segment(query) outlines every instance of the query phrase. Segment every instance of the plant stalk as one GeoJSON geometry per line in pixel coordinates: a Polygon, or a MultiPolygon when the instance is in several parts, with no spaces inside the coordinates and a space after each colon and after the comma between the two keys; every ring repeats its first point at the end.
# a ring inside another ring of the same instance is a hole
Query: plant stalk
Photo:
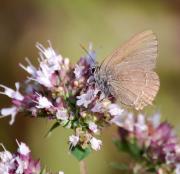
{"type": "Polygon", "coordinates": [[[80,174],[88,174],[87,169],[87,168],[86,164],[84,160],[81,160],[80,163],[80,174]]]}

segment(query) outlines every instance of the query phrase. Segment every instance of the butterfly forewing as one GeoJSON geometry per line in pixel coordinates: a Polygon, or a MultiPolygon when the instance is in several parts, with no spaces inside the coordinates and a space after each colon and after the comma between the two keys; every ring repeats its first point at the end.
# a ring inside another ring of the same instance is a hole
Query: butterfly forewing
{"type": "Polygon", "coordinates": [[[146,31],[136,35],[121,47],[116,50],[109,56],[105,59],[100,67],[100,76],[107,75],[107,80],[111,87],[111,93],[116,97],[119,102],[129,106],[135,107],[137,110],[141,109],[145,106],[152,103],[159,89],[159,78],[157,74],[152,70],[155,68],[157,55],[158,44],[156,36],[154,35],[152,31],[146,31]]]}

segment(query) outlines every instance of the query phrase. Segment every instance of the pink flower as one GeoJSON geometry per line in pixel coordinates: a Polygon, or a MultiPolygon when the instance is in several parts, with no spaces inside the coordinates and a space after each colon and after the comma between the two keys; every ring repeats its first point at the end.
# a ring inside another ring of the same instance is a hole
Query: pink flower
{"type": "MultiPolygon", "coordinates": [[[[3,117],[11,114],[11,125],[14,121],[15,117],[18,112],[29,113],[33,118],[42,117],[50,120],[55,119],[58,124],[69,129],[72,129],[78,136],[74,135],[69,137],[70,144],[84,148],[88,146],[99,150],[102,142],[96,139],[91,139],[94,135],[99,133],[102,128],[113,123],[118,125],[120,121],[123,121],[122,115],[123,111],[120,106],[117,105],[112,97],[108,97],[101,91],[97,87],[94,76],[93,69],[96,66],[95,61],[95,53],[90,46],[86,56],[82,57],[75,65],[71,65],[68,58],[64,58],[53,49],[50,41],[48,47],[45,47],[37,42],[36,46],[39,51],[39,65],[36,67],[26,58],[27,65],[19,65],[30,75],[25,81],[23,95],[19,92],[19,83],[16,83],[16,91],[5,86],[1,85],[4,90],[2,93],[12,98],[12,107],[2,109],[1,113],[3,117]]],[[[22,166],[25,164],[19,162],[22,166]]]]}
{"type": "Polygon", "coordinates": [[[5,174],[39,174],[41,170],[39,161],[33,160],[31,156],[29,147],[24,143],[18,143],[19,147],[16,153],[12,154],[9,152],[4,148],[4,151],[2,152],[0,152],[0,173],[5,174]]]}

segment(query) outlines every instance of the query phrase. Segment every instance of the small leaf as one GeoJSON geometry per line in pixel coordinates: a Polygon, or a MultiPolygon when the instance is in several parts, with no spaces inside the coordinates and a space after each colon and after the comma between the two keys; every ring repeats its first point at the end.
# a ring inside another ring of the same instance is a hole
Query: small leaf
{"type": "Polygon", "coordinates": [[[67,120],[63,120],[65,121],[61,121],[60,125],[66,128],[66,126],[67,126],[69,121],[67,120]]]}
{"type": "Polygon", "coordinates": [[[113,142],[119,151],[129,152],[129,148],[127,142],[123,142],[119,140],[114,140],[113,142]]]}
{"type": "Polygon", "coordinates": [[[71,151],[71,152],[76,158],[76,159],[80,161],[87,157],[91,152],[91,149],[89,148],[83,149],[79,146],[74,147],[71,151]]]}
{"type": "Polygon", "coordinates": [[[45,168],[41,170],[40,173],[41,174],[46,174],[46,169],[45,168]]]}
{"type": "Polygon", "coordinates": [[[136,159],[140,159],[142,156],[142,151],[137,144],[136,141],[131,142],[116,140],[113,141],[116,146],[117,147],[119,151],[121,151],[125,152],[129,154],[134,158],[136,159]]]}
{"type": "Polygon", "coordinates": [[[59,122],[55,122],[45,135],[45,137],[47,137],[51,135],[52,131],[56,128],[60,126],[60,123],[59,122]]]}
{"type": "Polygon", "coordinates": [[[127,164],[121,163],[117,163],[113,162],[109,164],[111,165],[110,166],[114,168],[114,169],[121,170],[129,170],[129,168],[127,164]]]}
{"type": "Polygon", "coordinates": [[[129,150],[133,157],[136,158],[136,159],[141,157],[141,152],[142,152],[140,148],[139,147],[135,141],[134,143],[130,143],[128,144],[129,150]]]}

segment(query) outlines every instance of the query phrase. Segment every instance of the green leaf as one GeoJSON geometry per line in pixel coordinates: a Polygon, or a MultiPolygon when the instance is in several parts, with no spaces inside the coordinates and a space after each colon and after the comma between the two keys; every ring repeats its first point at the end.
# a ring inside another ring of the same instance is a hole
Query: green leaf
{"type": "Polygon", "coordinates": [[[55,122],[45,135],[45,137],[47,137],[51,135],[52,131],[56,128],[60,126],[60,123],[59,122],[55,122]]]}
{"type": "Polygon", "coordinates": [[[142,151],[137,144],[136,141],[131,142],[116,140],[113,141],[119,151],[122,151],[130,154],[133,158],[138,159],[140,159],[142,156],[142,151]]]}
{"type": "Polygon", "coordinates": [[[128,148],[127,142],[123,142],[119,140],[114,140],[113,142],[119,151],[129,152],[129,146],[128,148]]]}
{"type": "Polygon", "coordinates": [[[109,164],[111,165],[110,166],[114,168],[114,169],[121,170],[129,170],[129,168],[127,164],[121,163],[117,163],[113,162],[109,164]]]}
{"type": "Polygon", "coordinates": [[[89,148],[83,149],[79,146],[74,147],[71,151],[71,152],[76,158],[76,159],[80,161],[87,157],[91,152],[91,149],[89,148]]]}
{"type": "Polygon", "coordinates": [[[128,144],[129,150],[132,156],[137,159],[141,157],[141,152],[142,152],[140,148],[139,147],[136,142],[132,142],[134,143],[130,143],[128,144]]]}
{"type": "Polygon", "coordinates": [[[45,168],[41,170],[40,174],[46,174],[46,172],[47,172],[45,168]]]}

